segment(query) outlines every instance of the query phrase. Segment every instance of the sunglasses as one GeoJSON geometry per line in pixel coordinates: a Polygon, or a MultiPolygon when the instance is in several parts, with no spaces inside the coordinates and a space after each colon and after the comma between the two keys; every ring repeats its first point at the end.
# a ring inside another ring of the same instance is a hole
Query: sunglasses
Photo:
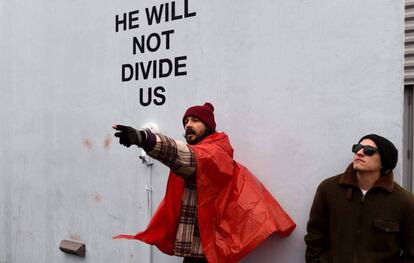
{"type": "Polygon", "coordinates": [[[371,156],[375,154],[377,152],[379,152],[378,148],[373,147],[373,146],[358,144],[354,144],[352,147],[352,152],[355,153],[356,153],[362,149],[363,149],[363,151],[364,155],[371,156]]]}

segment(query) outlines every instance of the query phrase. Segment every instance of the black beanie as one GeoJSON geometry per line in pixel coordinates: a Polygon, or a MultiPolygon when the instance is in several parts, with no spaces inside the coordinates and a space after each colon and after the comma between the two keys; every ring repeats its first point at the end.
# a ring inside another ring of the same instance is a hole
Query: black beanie
{"type": "Polygon", "coordinates": [[[392,142],[385,138],[381,136],[374,134],[370,134],[361,138],[358,143],[365,139],[370,139],[375,142],[379,151],[382,167],[381,171],[381,175],[385,174],[389,171],[395,168],[396,165],[398,160],[398,151],[392,142]]]}

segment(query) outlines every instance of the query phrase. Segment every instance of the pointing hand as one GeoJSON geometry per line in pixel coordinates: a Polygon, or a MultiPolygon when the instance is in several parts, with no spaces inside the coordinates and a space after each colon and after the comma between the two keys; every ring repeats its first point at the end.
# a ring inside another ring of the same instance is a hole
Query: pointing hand
{"type": "Polygon", "coordinates": [[[145,131],[140,131],[133,128],[129,126],[119,125],[114,125],[112,126],[115,130],[119,131],[114,134],[114,135],[119,138],[119,143],[127,147],[129,147],[133,144],[137,145],[140,147],[143,145],[146,139],[146,135],[145,131]]]}

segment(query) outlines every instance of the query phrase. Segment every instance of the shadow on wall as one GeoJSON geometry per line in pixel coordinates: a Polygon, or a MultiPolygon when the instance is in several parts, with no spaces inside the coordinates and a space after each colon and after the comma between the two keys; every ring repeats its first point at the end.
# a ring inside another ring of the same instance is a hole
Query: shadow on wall
{"type": "Polygon", "coordinates": [[[240,263],[257,263],[258,255],[260,255],[260,263],[272,263],[277,262],[294,263],[298,263],[305,262],[305,244],[301,235],[302,231],[296,230],[292,232],[290,236],[286,238],[282,238],[275,234],[271,236],[260,245],[243,259],[240,263]],[[304,261],[291,262],[292,258],[299,258],[298,254],[302,255],[301,257],[304,261]],[[292,251],[292,248],[298,246],[297,243],[302,243],[300,251],[292,251]],[[285,252],[290,250],[290,253],[294,253],[294,255],[285,252]]]}

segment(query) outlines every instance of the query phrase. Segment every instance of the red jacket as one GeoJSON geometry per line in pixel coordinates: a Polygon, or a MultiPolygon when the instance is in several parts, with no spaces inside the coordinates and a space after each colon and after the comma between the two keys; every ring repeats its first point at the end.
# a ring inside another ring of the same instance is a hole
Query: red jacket
{"type": "MultiPolygon", "coordinates": [[[[249,253],[270,235],[275,232],[282,236],[287,236],[293,231],[296,225],[261,183],[245,167],[233,160],[233,151],[228,138],[224,133],[215,133],[206,138],[196,145],[190,146],[194,151],[196,159],[196,172],[198,216],[201,239],[205,254],[209,263],[231,263],[236,262],[249,253]]],[[[170,172],[165,196],[147,227],[145,231],[139,233],[134,236],[122,235],[114,238],[137,239],[156,246],[164,253],[172,255],[180,213],[184,180],[172,172],[170,172]]]]}

